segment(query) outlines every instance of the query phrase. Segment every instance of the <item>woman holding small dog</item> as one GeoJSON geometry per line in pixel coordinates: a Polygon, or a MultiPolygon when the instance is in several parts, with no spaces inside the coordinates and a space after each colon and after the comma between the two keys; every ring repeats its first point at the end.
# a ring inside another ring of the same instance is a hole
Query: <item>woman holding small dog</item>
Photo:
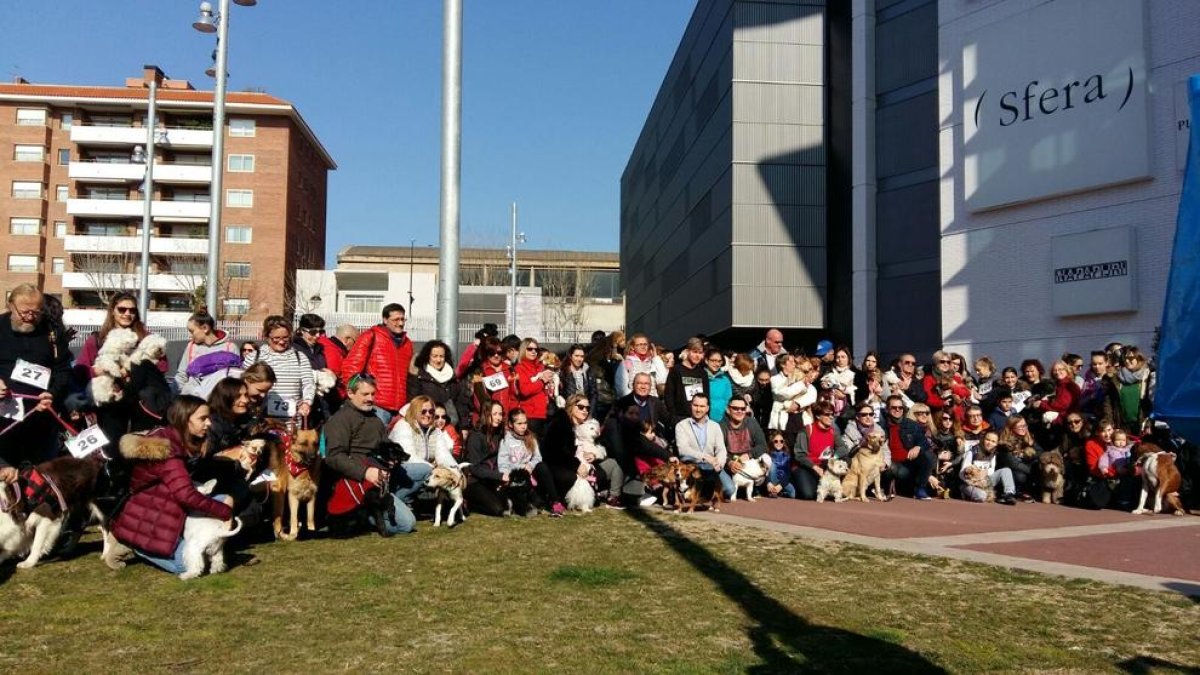
{"type": "MultiPolygon", "coordinates": [[[[209,426],[209,408],[203,400],[192,396],[180,396],[169,408],[166,416],[168,424],[145,435],[130,434],[121,438],[120,450],[124,458],[133,464],[130,482],[130,496],[112,522],[111,531],[116,540],[147,561],[173,574],[184,572],[182,532],[189,512],[219,519],[232,526],[233,513],[228,498],[210,498],[196,490],[186,468],[185,460],[200,455],[209,426]]],[[[129,550],[113,546],[105,562],[115,569],[124,565],[119,561],[129,550]]]]}
{"type": "Polygon", "coordinates": [[[550,396],[546,388],[554,381],[555,373],[545,367],[540,358],[538,341],[526,337],[520,344],[520,354],[514,373],[516,403],[526,414],[530,429],[540,439],[544,437],[547,420],[551,409],[550,396]]]}
{"type": "MultiPolygon", "coordinates": [[[[108,335],[113,329],[122,328],[133,331],[139,341],[145,338],[149,333],[139,314],[136,297],[132,293],[123,291],[113,295],[109,302],[104,321],[99,331],[93,333],[86,339],[74,366],[77,378],[85,382],[93,376],[93,368],[100,349],[108,335]]],[[[162,373],[167,372],[168,364],[165,354],[155,363],[162,373]]]]}
{"type": "Polygon", "coordinates": [[[622,448],[608,448],[602,457],[594,449],[600,425],[591,418],[590,404],[584,395],[578,393],[567,399],[565,408],[551,420],[546,432],[544,442],[545,458],[560,494],[566,494],[578,478],[588,479],[594,473],[596,493],[609,492],[608,506],[620,507],[620,491],[625,481],[625,473],[621,465],[623,457],[617,456],[622,448]],[[580,448],[581,427],[590,423],[596,434],[589,434],[591,448],[580,448]]]}
{"type": "Polygon", "coordinates": [[[998,485],[1002,487],[1002,494],[994,500],[1003,505],[1012,505],[1016,503],[1014,482],[1011,470],[1006,467],[997,468],[997,449],[999,437],[995,431],[986,431],[978,445],[964,453],[962,468],[959,473],[960,481],[960,493],[966,501],[985,502],[998,485]]]}
{"type": "Polygon", "coordinates": [[[1013,416],[1009,420],[1004,429],[999,431],[999,453],[1001,465],[1011,469],[1017,490],[1023,500],[1032,501],[1031,495],[1035,488],[1035,468],[1042,450],[1030,432],[1027,420],[1020,416],[1013,416]]]}

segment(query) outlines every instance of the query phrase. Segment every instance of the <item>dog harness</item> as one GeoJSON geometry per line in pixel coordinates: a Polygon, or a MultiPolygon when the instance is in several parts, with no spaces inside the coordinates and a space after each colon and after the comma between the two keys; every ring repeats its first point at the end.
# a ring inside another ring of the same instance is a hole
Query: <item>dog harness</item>
{"type": "Polygon", "coordinates": [[[61,492],[50,476],[39,471],[34,467],[28,467],[20,472],[19,480],[24,483],[23,498],[26,505],[24,509],[26,514],[31,513],[42,504],[48,504],[55,519],[67,510],[67,505],[61,492]]]}

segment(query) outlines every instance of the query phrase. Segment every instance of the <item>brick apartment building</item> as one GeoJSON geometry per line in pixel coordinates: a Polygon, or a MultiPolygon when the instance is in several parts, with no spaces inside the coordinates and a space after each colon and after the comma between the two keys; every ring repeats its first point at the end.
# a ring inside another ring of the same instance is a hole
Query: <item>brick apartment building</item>
{"type": "MultiPolygon", "coordinates": [[[[145,145],[150,80],[157,80],[157,129],[153,181],[150,283],[150,324],[178,326],[203,298],[208,260],[208,224],[212,205],[213,92],[195,90],[187,81],[171,80],[156,66],[146,66],[141,77],[127,79],[124,87],[30,84],[21,78],[0,88],[0,288],[29,282],[62,299],[70,322],[87,325],[103,319],[102,307],[115,289],[136,291],[140,262],[144,164],[134,162],[135,150],[145,145]]],[[[221,318],[255,320],[291,307],[296,269],[324,266],[328,172],[337,166],[292,103],[261,92],[227,92],[223,188],[221,249],[217,315],[221,318]]]]}

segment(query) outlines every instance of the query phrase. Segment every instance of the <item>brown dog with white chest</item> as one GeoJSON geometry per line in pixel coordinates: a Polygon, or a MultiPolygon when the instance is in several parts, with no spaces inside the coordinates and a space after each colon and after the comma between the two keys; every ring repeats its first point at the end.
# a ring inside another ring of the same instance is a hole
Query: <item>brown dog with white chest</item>
{"type": "Polygon", "coordinates": [[[1186,511],[1179,497],[1179,493],[1182,483],[1182,476],[1177,466],[1175,453],[1167,452],[1155,444],[1144,442],[1138,445],[1135,452],[1136,458],[1135,462],[1142,476],[1142,488],[1139,503],[1133,514],[1144,514],[1149,512],[1145,507],[1150,494],[1156,495],[1153,513],[1161,513],[1164,501],[1173,511],[1175,516],[1183,516],[1186,511]]]}
{"type": "Polygon", "coordinates": [[[859,448],[851,460],[849,469],[842,483],[842,492],[847,498],[868,502],[867,490],[870,485],[874,486],[876,498],[880,501],[888,501],[881,487],[881,476],[884,466],[884,453],[886,449],[886,437],[880,433],[872,433],[867,437],[865,445],[859,448]]]}
{"type": "Polygon", "coordinates": [[[319,433],[315,430],[308,429],[296,431],[289,448],[283,443],[274,443],[271,465],[275,478],[271,486],[274,508],[273,530],[277,539],[291,542],[299,536],[299,514],[302,506],[306,508],[306,525],[311,535],[316,531],[315,513],[317,492],[320,476],[319,433]],[[289,517],[289,527],[286,533],[281,529],[286,498],[289,517]]]}

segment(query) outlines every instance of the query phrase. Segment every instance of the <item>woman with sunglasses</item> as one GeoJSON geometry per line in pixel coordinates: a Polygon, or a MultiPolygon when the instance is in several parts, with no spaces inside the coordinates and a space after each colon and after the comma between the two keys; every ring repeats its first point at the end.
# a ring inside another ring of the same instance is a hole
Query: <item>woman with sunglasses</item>
{"type": "Polygon", "coordinates": [[[423,484],[427,479],[434,466],[456,468],[458,464],[453,455],[453,442],[447,433],[437,428],[434,416],[436,406],[432,399],[427,396],[418,396],[410,400],[401,418],[393,426],[388,436],[389,440],[400,445],[409,456],[409,460],[404,464],[406,473],[413,482],[423,484]]]}
{"type": "Polygon", "coordinates": [[[244,358],[243,365],[247,368],[257,363],[262,363],[271,367],[276,379],[275,384],[266,397],[266,416],[274,418],[288,419],[297,418],[307,421],[316,392],[312,365],[308,358],[293,347],[291,324],[283,316],[273,315],[264,319],[263,328],[264,346],[244,358]]]}
{"type": "MultiPolygon", "coordinates": [[[[836,456],[844,457],[848,451],[848,444],[843,442],[844,437],[834,422],[835,417],[833,405],[827,401],[819,401],[812,406],[814,421],[797,434],[793,457],[794,468],[791,474],[791,483],[794,488],[792,496],[798,499],[815,500],[819,483],[825,472],[828,460],[836,456]]],[[[871,417],[862,417],[847,426],[847,431],[861,432],[873,418],[873,412],[871,417]]],[[[871,406],[862,403],[857,409],[863,411],[872,410],[871,406]]],[[[858,448],[862,443],[855,443],[852,447],[858,448]]]]}
{"type": "Polygon", "coordinates": [[[1143,353],[1135,345],[1122,349],[1117,369],[1104,378],[1106,394],[1104,404],[1104,416],[1112,420],[1115,426],[1126,429],[1129,433],[1138,434],[1151,408],[1151,404],[1156,382],[1156,378],[1143,353]]]}
{"type": "MultiPolygon", "coordinates": [[[[300,317],[297,329],[292,340],[292,348],[309,359],[316,379],[316,371],[326,371],[326,378],[336,382],[339,373],[330,367],[325,343],[320,340],[325,334],[325,320],[316,314],[305,314],[300,317]]],[[[323,394],[319,394],[314,400],[314,409],[309,421],[310,426],[317,427],[335,411],[340,404],[338,390],[335,385],[323,394]]]]}
{"type": "Polygon", "coordinates": [[[475,423],[477,425],[492,401],[500,403],[506,414],[517,407],[514,391],[514,374],[505,357],[505,350],[499,339],[492,335],[484,338],[476,352],[476,362],[470,367],[467,380],[470,384],[473,395],[473,412],[475,423]]]}
{"type": "MultiPolygon", "coordinates": [[[[121,328],[131,330],[136,334],[139,341],[149,334],[138,312],[136,297],[132,293],[123,291],[113,295],[109,302],[104,321],[99,331],[91,333],[85,341],[81,351],[75,363],[76,376],[85,383],[93,377],[93,367],[100,350],[112,329],[121,328]]],[[[165,356],[157,362],[160,370],[165,373],[168,366],[165,356]]]]}
{"type": "MultiPolygon", "coordinates": [[[[568,399],[564,408],[555,415],[548,426],[542,443],[543,455],[553,477],[559,494],[566,494],[574,484],[576,478],[586,478],[595,470],[597,496],[607,494],[606,502],[610,507],[619,508],[621,504],[621,490],[625,482],[625,472],[621,465],[624,458],[616,456],[623,450],[616,447],[606,448],[605,456],[601,457],[591,453],[585,453],[581,456],[577,451],[577,428],[592,419],[590,404],[584,395],[577,393],[568,399]]],[[[598,444],[603,442],[598,438],[593,441],[598,444]]]]}
{"type": "Polygon", "coordinates": [[[520,344],[520,352],[514,375],[516,403],[526,414],[530,430],[539,438],[543,438],[553,395],[551,391],[556,374],[545,367],[540,358],[539,346],[536,340],[526,337],[520,344]]]}

